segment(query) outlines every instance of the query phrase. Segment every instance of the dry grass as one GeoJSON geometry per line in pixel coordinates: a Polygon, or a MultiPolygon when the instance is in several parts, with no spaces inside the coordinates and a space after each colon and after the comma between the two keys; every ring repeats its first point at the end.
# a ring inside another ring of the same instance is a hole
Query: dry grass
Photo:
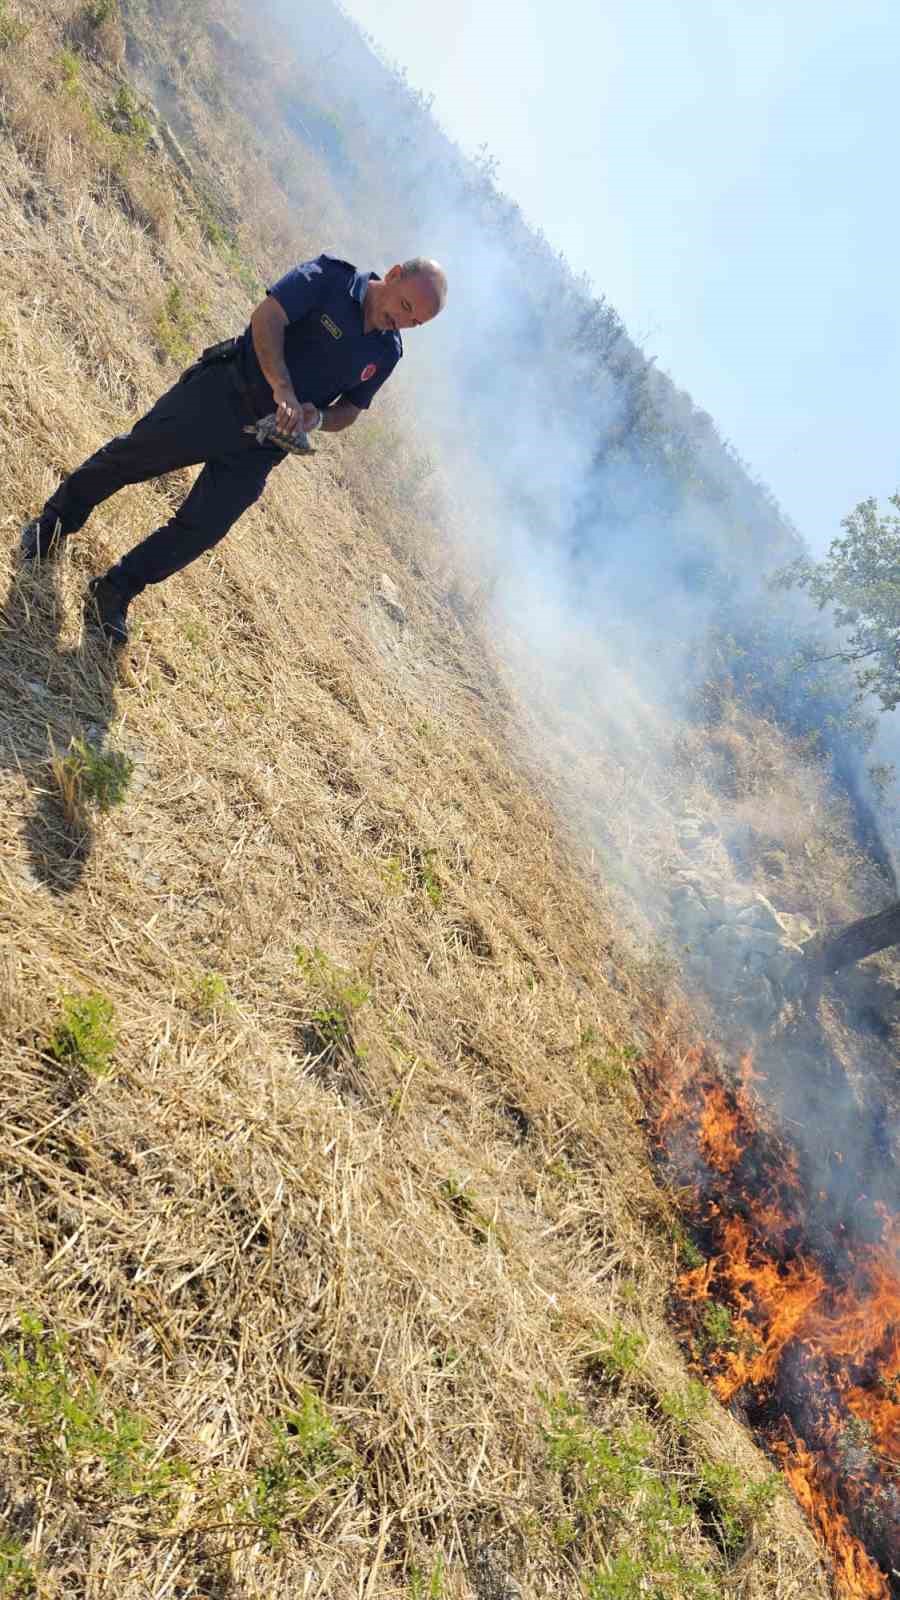
{"type": "MultiPolygon", "coordinates": [[[[824,1596],[828,1588],[809,1536],[789,1501],[746,1521],[740,1549],[725,1552],[696,1489],[702,1462],[739,1463],[742,1488],[763,1470],[737,1423],[712,1404],[681,1423],[666,1413],[687,1379],[664,1323],[665,1294],[675,1265],[671,1212],[648,1172],[628,1057],[650,1033],[679,1031],[565,853],[551,807],[526,785],[503,749],[508,700],[475,636],[467,634],[424,568],[414,582],[395,556],[398,507],[361,501],[358,463],[331,442],[313,466],[291,462],[216,554],[141,601],[139,637],[118,667],[80,633],[82,582],[166,513],[183,480],[137,486],[99,510],[58,571],[33,577],[15,568],[16,533],[63,472],[149,402],[165,379],[158,313],[173,282],[196,311],[195,343],[241,324],[249,301],[192,227],[165,238],[122,201],[84,105],[60,101],[50,72],[72,14],[23,4],[25,73],[5,62],[0,163],[2,516],[0,910],[0,1039],[2,1046],[0,1341],[3,1345],[0,1593],[127,1599],[286,1595],[338,1599],[588,1594],[626,1553],[652,1570],[671,1558],[666,1595],[824,1596]],[[59,765],[74,739],[125,755],[135,768],[122,803],[104,814],[83,783],[70,794],[59,765]],[[633,1479],[594,1481],[584,1453],[605,1439],[615,1456],[637,1421],[647,1428],[633,1479]],[[401,629],[374,592],[382,570],[399,581],[409,620],[401,629]],[[599,1355],[624,1330],[642,1337],[619,1366],[599,1355]],[[679,1516],[653,1498],[658,1483],[678,1493],[679,1516]]],[[[175,206],[184,178],[157,157],[134,155],[130,185],[158,184],[175,206]]],[[[80,68],[95,100],[109,92],[100,59],[80,68]]]]}

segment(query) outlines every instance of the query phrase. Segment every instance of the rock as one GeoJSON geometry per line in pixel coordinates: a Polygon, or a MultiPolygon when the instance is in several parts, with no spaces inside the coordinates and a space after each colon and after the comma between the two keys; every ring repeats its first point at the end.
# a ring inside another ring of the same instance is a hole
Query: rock
{"type": "Polygon", "coordinates": [[[811,923],[802,915],[776,911],[777,919],[792,945],[799,947],[815,936],[815,931],[811,923]]]}
{"type": "Polygon", "coordinates": [[[742,925],[749,925],[772,932],[776,937],[783,931],[773,907],[763,895],[757,894],[752,902],[738,912],[735,920],[742,925]]]}
{"type": "Polygon", "coordinates": [[[808,965],[801,952],[796,952],[790,964],[783,973],[779,980],[782,991],[786,999],[790,1000],[797,999],[806,991],[809,982],[810,974],[808,965]]]}
{"type": "Polygon", "coordinates": [[[703,843],[703,840],[699,833],[693,833],[681,832],[678,837],[678,841],[682,850],[688,853],[692,853],[699,849],[703,843]]]}
{"type": "Polygon", "coordinates": [[[382,573],[379,578],[376,588],[376,595],[393,619],[402,625],[407,622],[407,613],[401,601],[400,591],[389,575],[382,573]]]}
{"type": "Polygon", "coordinates": [[[755,1028],[768,1027],[778,1014],[780,1007],[779,997],[775,987],[763,973],[746,983],[739,998],[742,1011],[755,1028]]]}
{"type": "Polygon", "coordinates": [[[712,893],[707,896],[707,905],[714,924],[720,926],[730,923],[734,920],[736,913],[739,908],[739,903],[716,893],[712,893]]]}

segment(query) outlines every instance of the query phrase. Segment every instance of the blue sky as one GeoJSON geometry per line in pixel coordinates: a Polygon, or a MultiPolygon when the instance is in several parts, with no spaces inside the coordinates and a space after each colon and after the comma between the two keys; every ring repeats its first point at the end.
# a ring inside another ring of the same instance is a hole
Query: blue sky
{"type": "Polygon", "coordinates": [[[427,9],[419,0],[346,0],[346,9],[435,101],[434,112],[451,136],[470,152],[484,142],[499,162],[498,182],[621,313],[633,337],[706,410],[818,551],[839,531],[840,518],[868,493],[882,498],[900,488],[900,433],[898,429],[900,208],[896,204],[900,135],[900,0],[557,0],[551,5],[522,0],[458,0],[453,7],[427,9]]]}

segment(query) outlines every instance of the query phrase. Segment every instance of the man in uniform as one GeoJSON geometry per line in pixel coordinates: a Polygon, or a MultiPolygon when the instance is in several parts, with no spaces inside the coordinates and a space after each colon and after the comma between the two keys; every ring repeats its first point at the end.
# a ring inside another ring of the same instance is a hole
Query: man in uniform
{"type": "Polygon", "coordinates": [[[391,373],[403,353],[400,331],[430,321],[444,306],[447,289],[445,274],[435,262],[419,258],[392,267],[383,280],[373,273],[359,273],[351,264],[324,254],[287,272],[257,306],[243,335],[211,347],[127,434],[113,438],[66,478],[21,535],[22,561],[32,564],[58,556],[67,537],[81,528],[94,508],[126,484],[145,481],[179,468],[204,463],[203,470],[173,518],[137,545],[105,574],[90,581],[86,615],[112,645],[126,644],[128,603],[149,584],[163,582],[217,543],[261,493],[269,473],[285,459],[284,450],[245,431],[247,426],[275,411],[279,431],[288,435],[320,429],[336,433],[353,424],[391,373]]]}

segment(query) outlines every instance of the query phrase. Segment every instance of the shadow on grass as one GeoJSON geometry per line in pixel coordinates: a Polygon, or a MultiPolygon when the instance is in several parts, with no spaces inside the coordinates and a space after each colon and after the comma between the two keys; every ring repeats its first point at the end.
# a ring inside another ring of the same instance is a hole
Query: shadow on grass
{"type": "Polygon", "coordinates": [[[66,806],[53,769],[54,756],[64,758],[74,738],[97,750],[102,750],[114,711],[118,661],[101,639],[85,630],[74,649],[61,643],[64,618],[63,563],[46,563],[34,571],[15,565],[0,610],[0,763],[9,771],[24,776],[36,799],[25,826],[32,875],[60,897],[78,888],[95,844],[95,826],[82,809],[66,806]]]}

